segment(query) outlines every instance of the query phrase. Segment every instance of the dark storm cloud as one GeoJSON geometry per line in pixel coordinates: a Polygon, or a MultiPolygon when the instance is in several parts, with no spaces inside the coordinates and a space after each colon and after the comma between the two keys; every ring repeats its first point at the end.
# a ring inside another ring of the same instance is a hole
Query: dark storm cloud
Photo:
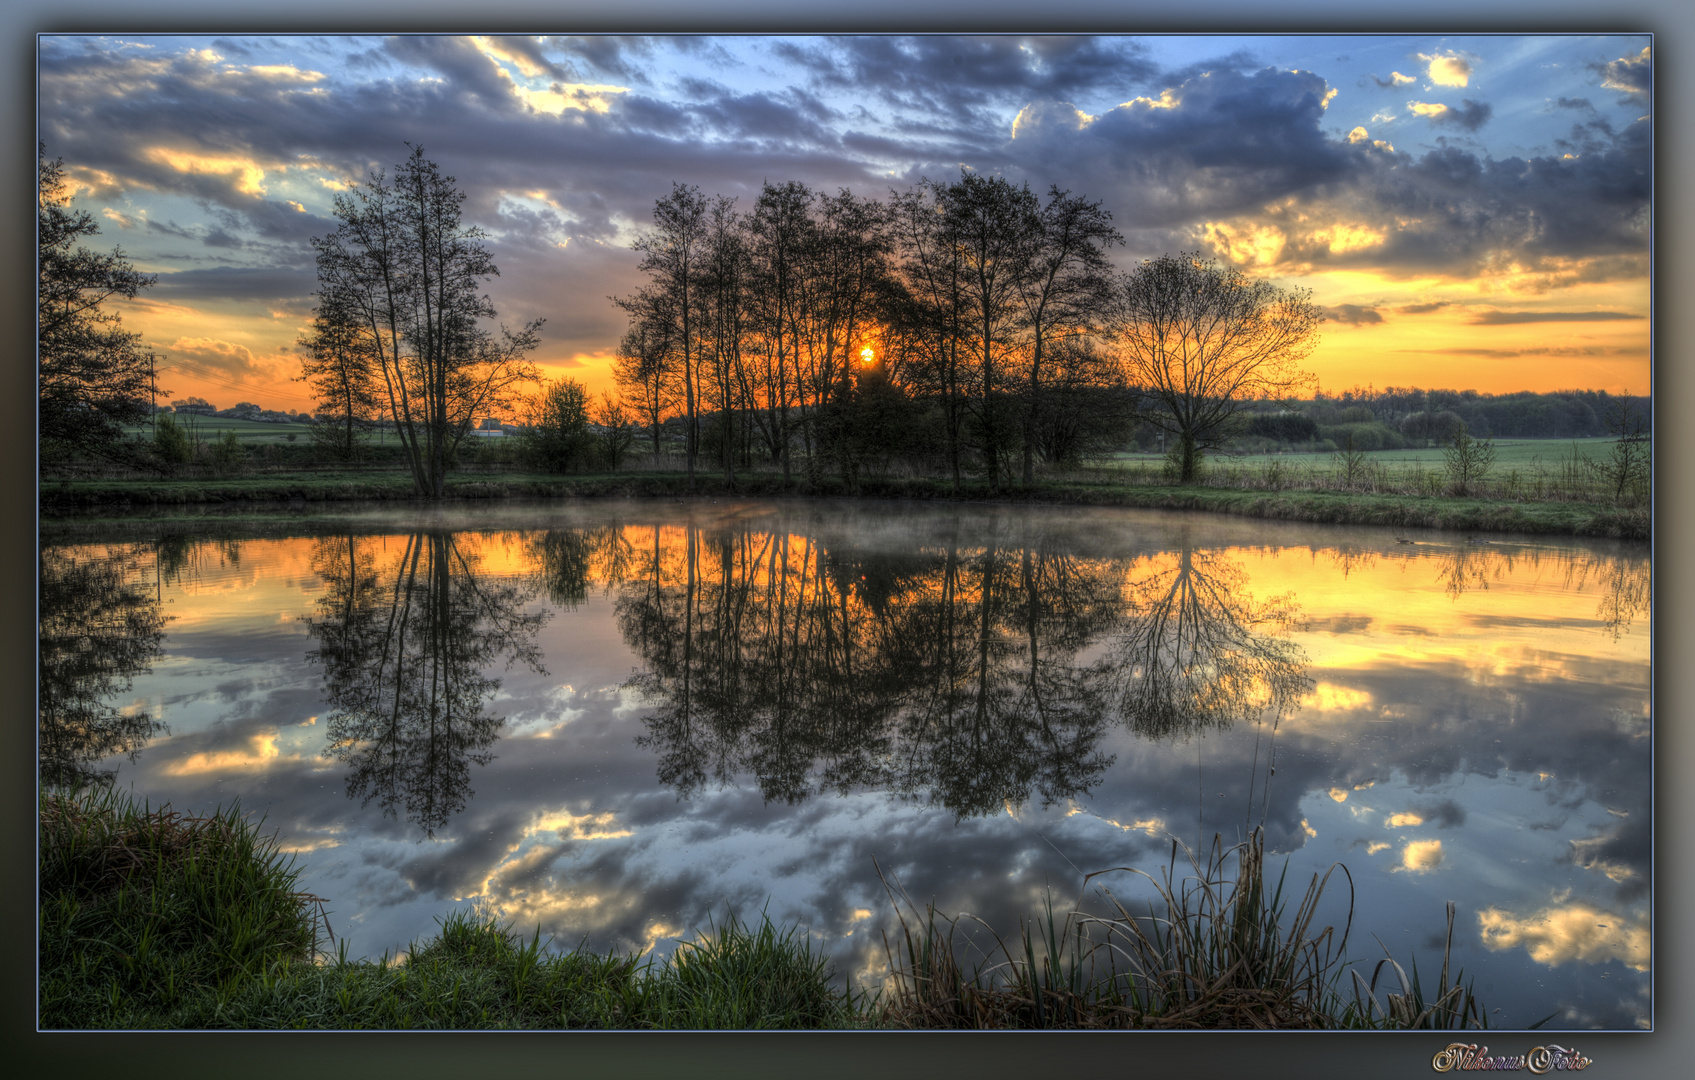
{"type": "MultiPolygon", "coordinates": [[[[1104,203],[1136,255],[1196,246],[1202,221],[1267,215],[1272,204],[1294,197],[1291,213],[1376,225],[1383,244],[1339,253],[1292,238],[1282,259],[1334,266],[1382,266],[1394,273],[1473,274],[1491,258],[1560,259],[1562,280],[1596,280],[1641,272],[1646,249],[1648,126],[1579,125],[1568,142],[1578,156],[1496,160],[1449,146],[1415,158],[1326,134],[1327,82],[1317,74],[1252,68],[1240,55],[1161,77],[1138,44],[1075,38],[839,38],[772,46],[805,69],[805,85],[740,93],[701,74],[682,84],[687,100],[664,100],[643,90],[656,43],[621,38],[500,38],[495,46],[550,74],[638,87],[605,97],[605,112],[569,110],[558,118],[526,108],[499,67],[467,40],[408,37],[386,41],[362,82],[235,70],[190,54],[107,52],[92,44],[47,39],[41,49],[43,128],[50,150],[113,186],[96,194],[148,189],[182,195],[221,212],[198,238],[212,245],[244,243],[243,256],[309,264],[307,238],[330,232],[334,221],[290,206],[290,196],[324,210],[288,183],[315,183],[320,171],[357,180],[370,164],[391,167],[415,143],[467,192],[466,219],[490,229],[503,275],[497,287],[543,313],[569,291],[546,279],[573,266],[608,268],[629,252],[589,256],[588,241],[617,242],[629,222],[644,223],[675,180],[741,198],[745,211],[765,179],[878,195],[921,178],[951,181],[962,164],[1046,189],[1051,182],[1104,203]],[[163,142],[206,158],[250,159],[263,170],[261,196],[241,189],[238,172],[181,171],[153,152],[163,142]],[[1065,101],[1169,88],[1175,108],[1147,101],[1115,107],[1086,124],[1065,101]],[[497,194],[544,191],[554,209],[526,219],[497,194]],[[884,105],[878,118],[825,97],[844,88],[884,105]],[[1022,107],[1016,138],[1008,139],[1010,117],[1022,107]]],[[[668,39],[708,60],[723,49],[708,39],[668,39]]],[[[1486,105],[1448,121],[1481,123],[1486,105]]]]}
{"type": "Polygon", "coordinates": [[[1223,69],[1184,81],[1172,89],[1170,108],[1160,100],[1139,100],[1115,108],[1080,128],[1073,109],[1056,102],[1026,108],[1007,153],[1030,176],[1064,180],[1071,189],[1105,201],[1117,220],[1131,226],[1176,225],[1260,207],[1270,200],[1345,180],[1354,171],[1363,152],[1325,136],[1322,127],[1327,86],[1319,75],[1267,69],[1251,72],[1223,69]]]}
{"type": "Polygon", "coordinates": [[[776,44],[773,53],[808,70],[816,85],[867,93],[899,108],[985,123],[998,119],[990,107],[1016,107],[1032,99],[1067,99],[1087,94],[1126,95],[1159,72],[1141,44],[1084,37],[836,37],[813,45],[776,44]]]}
{"type": "Polygon", "coordinates": [[[1471,99],[1462,99],[1462,103],[1458,108],[1450,107],[1432,120],[1433,123],[1455,126],[1469,132],[1475,132],[1488,122],[1492,114],[1492,105],[1471,99]]]}
{"type": "MultiPolygon", "coordinates": [[[[1604,150],[1578,157],[1488,158],[1454,147],[1442,147],[1415,160],[1405,155],[1377,155],[1337,193],[1336,207],[1373,219],[1411,220],[1414,224],[1390,229],[1383,246],[1326,258],[1331,265],[1374,265],[1401,272],[1475,273],[1489,258],[1510,252],[1526,265],[1539,266],[1543,259],[1565,260],[1611,256],[1627,257],[1608,269],[1622,276],[1641,273],[1646,252],[1646,215],[1649,202],[1650,133],[1646,123],[1637,123],[1619,133],[1604,150]]],[[[1587,271],[1562,268],[1560,272],[1581,278],[1587,271]]]]}
{"type": "Polygon", "coordinates": [[[292,269],[276,268],[258,269],[221,266],[160,275],[149,295],[178,302],[216,299],[258,301],[296,299],[310,295],[317,287],[315,270],[308,268],[292,269]]]}
{"type": "Polygon", "coordinates": [[[1644,319],[1644,315],[1599,311],[1573,312],[1553,312],[1531,311],[1520,312],[1490,311],[1474,313],[1469,321],[1473,325],[1508,325],[1544,322],[1585,322],[1635,320],[1644,319]]]}
{"type": "Polygon", "coordinates": [[[1323,308],[1324,319],[1355,326],[1383,323],[1383,317],[1375,307],[1352,304],[1340,304],[1323,308]]]}
{"type": "Polygon", "coordinates": [[[1453,799],[1450,798],[1427,804],[1414,804],[1413,811],[1423,818],[1426,824],[1431,824],[1440,829],[1456,827],[1465,824],[1467,817],[1467,810],[1453,799]]]}
{"type": "MultiPolygon", "coordinates": [[[[591,72],[635,85],[650,85],[647,71],[654,53],[654,42],[647,37],[609,36],[554,36],[547,39],[549,45],[562,50],[574,61],[591,72]]],[[[676,38],[671,41],[684,51],[707,47],[703,39],[676,38]]]]}
{"type": "Polygon", "coordinates": [[[385,48],[400,62],[436,72],[448,81],[457,93],[472,97],[485,107],[497,111],[517,110],[519,105],[512,92],[512,84],[499,67],[468,38],[402,35],[386,39],[385,48]]]}

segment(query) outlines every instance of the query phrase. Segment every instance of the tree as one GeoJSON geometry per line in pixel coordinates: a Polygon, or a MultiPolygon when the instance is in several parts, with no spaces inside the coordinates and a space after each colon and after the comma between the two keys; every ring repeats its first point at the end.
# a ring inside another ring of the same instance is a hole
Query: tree
{"type": "Polygon", "coordinates": [[[1455,495],[1466,496],[1473,487],[1481,482],[1493,466],[1497,452],[1491,439],[1477,439],[1472,437],[1462,424],[1454,433],[1451,440],[1444,448],[1445,467],[1455,495]]]}
{"type": "Polygon", "coordinates": [[[320,294],[320,303],[309,330],[298,342],[304,353],[299,380],[308,382],[318,398],[320,419],[313,425],[312,436],[322,451],[335,460],[356,461],[362,441],[381,414],[379,378],[357,321],[356,306],[346,294],[320,294]]]}
{"type": "Polygon", "coordinates": [[[959,282],[964,311],[960,323],[977,368],[973,400],[980,426],[983,456],[991,487],[998,487],[1005,422],[999,386],[1014,360],[1016,331],[1024,310],[1021,289],[1030,272],[1042,229],[1038,199],[1026,188],[1014,188],[1006,179],[963,172],[959,181],[936,192],[943,218],[942,240],[956,251],[960,260],[959,282]]]}
{"type": "Polygon", "coordinates": [[[617,471],[633,440],[633,432],[629,417],[622,404],[613,397],[610,392],[603,392],[600,402],[596,408],[594,416],[595,423],[600,427],[600,442],[603,459],[610,470],[617,471]]]}
{"type": "Polygon", "coordinates": [[[448,462],[478,416],[509,405],[521,384],[540,378],[526,355],[539,344],[540,318],[511,333],[502,325],[498,338],[481,324],[497,315],[491,301],[479,291],[482,282],[499,274],[479,229],[462,224],[461,208],[466,196],[415,146],[408,160],[398,166],[392,183],[381,170],[334,201],[338,230],[312,242],[317,254],[321,316],[346,304],[348,321],[358,325],[358,347],[366,351],[380,377],[387,404],[421,496],[442,498],[448,462]]]}
{"type": "Polygon", "coordinates": [[[88,211],[70,211],[62,160],[47,161],[43,143],[38,150],[38,283],[39,443],[48,453],[87,452],[110,458],[118,456],[123,424],[146,420],[151,414],[156,356],[142,347],[139,334],[124,331],[118,315],[101,307],[113,298],[132,299],[157,279],[134,270],[119,247],[104,255],[78,245],[80,239],[100,233],[88,211]]]}
{"type": "Polygon", "coordinates": [[[1053,186],[1038,219],[1031,267],[1021,280],[1019,290],[1030,340],[1025,393],[1023,431],[1022,482],[1032,484],[1048,349],[1064,338],[1088,333],[1108,306],[1111,292],[1110,264],[1104,250],[1124,239],[1111,224],[1111,215],[1097,202],[1092,203],[1053,186]]]}
{"type": "Polygon", "coordinates": [[[665,298],[653,289],[643,289],[636,296],[614,301],[631,314],[631,325],[621,342],[614,361],[614,376],[620,392],[633,403],[648,425],[655,465],[661,451],[661,426],[664,415],[676,404],[675,373],[671,360],[671,322],[665,309],[665,298]]]}
{"type": "Polygon", "coordinates": [[[1591,461],[1590,467],[1602,482],[1606,484],[1615,500],[1646,498],[1650,476],[1650,442],[1647,420],[1634,402],[1627,399],[1617,399],[1608,404],[1604,413],[1604,422],[1615,439],[1606,458],[1591,461]]]}
{"type": "Polygon", "coordinates": [[[708,231],[708,200],[697,187],[674,184],[671,196],[656,201],[653,213],[655,230],[638,237],[632,248],[645,254],[639,269],[653,278],[653,287],[665,300],[661,304],[639,297],[614,301],[639,318],[669,316],[669,342],[680,357],[686,429],[685,446],[687,468],[691,489],[699,443],[697,403],[697,339],[700,332],[696,312],[708,231]]]}
{"type": "Polygon", "coordinates": [[[1316,344],[1320,314],[1307,290],[1283,290],[1267,281],[1250,279],[1237,268],[1223,268],[1193,252],[1146,261],[1120,279],[1114,327],[1120,362],[1127,380],[1146,395],[1143,422],[1176,436],[1179,482],[1192,482],[1198,474],[1202,451],[1217,446],[1232,433],[1232,419],[1254,401],[1286,397],[1313,381],[1298,366],[1316,344]]]}
{"type": "Polygon", "coordinates": [[[589,429],[589,398],[583,385],[570,377],[548,382],[530,401],[526,421],[527,430],[523,436],[526,452],[532,464],[548,472],[563,473],[580,466],[587,457],[591,447],[589,429]]]}

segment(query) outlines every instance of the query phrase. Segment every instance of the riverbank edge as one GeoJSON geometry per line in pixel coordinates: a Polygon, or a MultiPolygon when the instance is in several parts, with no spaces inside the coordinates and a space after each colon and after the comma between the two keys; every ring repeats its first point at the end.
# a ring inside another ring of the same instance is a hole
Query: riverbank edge
{"type": "MultiPolygon", "coordinates": [[[[666,472],[544,477],[518,474],[456,475],[447,481],[447,498],[455,502],[510,499],[739,497],[744,498],[849,498],[1074,505],[1210,512],[1254,518],[1311,523],[1649,540],[1653,529],[1650,510],[1572,502],[1509,502],[1442,496],[1422,497],[1293,489],[1273,491],[1184,486],[1124,485],[1107,480],[1047,479],[1030,488],[992,489],[982,481],[969,481],[956,490],[949,481],[933,478],[883,478],[863,480],[852,489],[838,477],[785,481],[777,474],[749,473],[728,484],[723,477],[666,472]]],[[[42,482],[38,507],[43,518],[124,515],[167,507],[238,505],[257,509],[352,501],[419,502],[406,475],[280,477],[181,481],[151,480],[42,482]]]]}

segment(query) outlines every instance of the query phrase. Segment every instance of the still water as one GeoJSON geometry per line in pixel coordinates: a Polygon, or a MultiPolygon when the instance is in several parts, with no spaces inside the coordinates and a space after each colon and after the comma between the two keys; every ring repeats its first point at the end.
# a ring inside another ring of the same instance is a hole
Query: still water
{"type": "MultiPolygon", "coordinates": [[[[1352,876],[1354,920],[1348,953],[1368,967],[1385,954],[1437,972],[1448,900],[1458,903],[1454,953],[1499,1027],[1632,1028],[1650,1024],[1651,731],[1647,545],[1313,526],[1134,510],[719,500],[374,511],[330,519],[253,518],[42,529],[42,768],[45,776],[114,773],[118,786],[189,811],[239,800],[300,859],[303,888],[329,899],[332,928],[356,956],[400,951],[450,910],[476,904],[567,946],[657,951],[727,913],[799,923],[863,986],[887,970],[882,934],[895,918],[881,874],[945,913],[971,913],[1005,935],[1052,896],[1059,911],[1080,904],[1083,874],[1112,867],[1163,868],[1175,839],[1194,847],[1260,827],[1295,881],[1342,862],[1352,876]]],[[[1335,874],[1320,916],[1341,923],[1350,896],[1335,874]]]]}

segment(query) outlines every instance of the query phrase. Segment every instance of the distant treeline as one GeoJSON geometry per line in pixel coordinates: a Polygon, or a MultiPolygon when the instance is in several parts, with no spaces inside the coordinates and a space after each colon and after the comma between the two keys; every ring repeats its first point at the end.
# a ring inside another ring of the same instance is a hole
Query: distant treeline
{"type": "Polygon", "coordinates": [[[1351,434],[1357,449],[1370,450],[1423,446],[1447,442],[1461,425],[1472,437],[1565,439],[1616,435],[1608,420],[1624,404],[1633,405],[1642,417],[1649,418],[1649,397],[1616,395],[1596,390],[1564,390],[1546,393],[1485,394],[1473,390],[1429,389],[1391,387],[1383,390],[1354,388],[1335,396],[1321,393],[1311,399],[1264,405],[1249,415],[1242,435],[1291,445],[1327,441],[1340,445],[1351,434]]]}

